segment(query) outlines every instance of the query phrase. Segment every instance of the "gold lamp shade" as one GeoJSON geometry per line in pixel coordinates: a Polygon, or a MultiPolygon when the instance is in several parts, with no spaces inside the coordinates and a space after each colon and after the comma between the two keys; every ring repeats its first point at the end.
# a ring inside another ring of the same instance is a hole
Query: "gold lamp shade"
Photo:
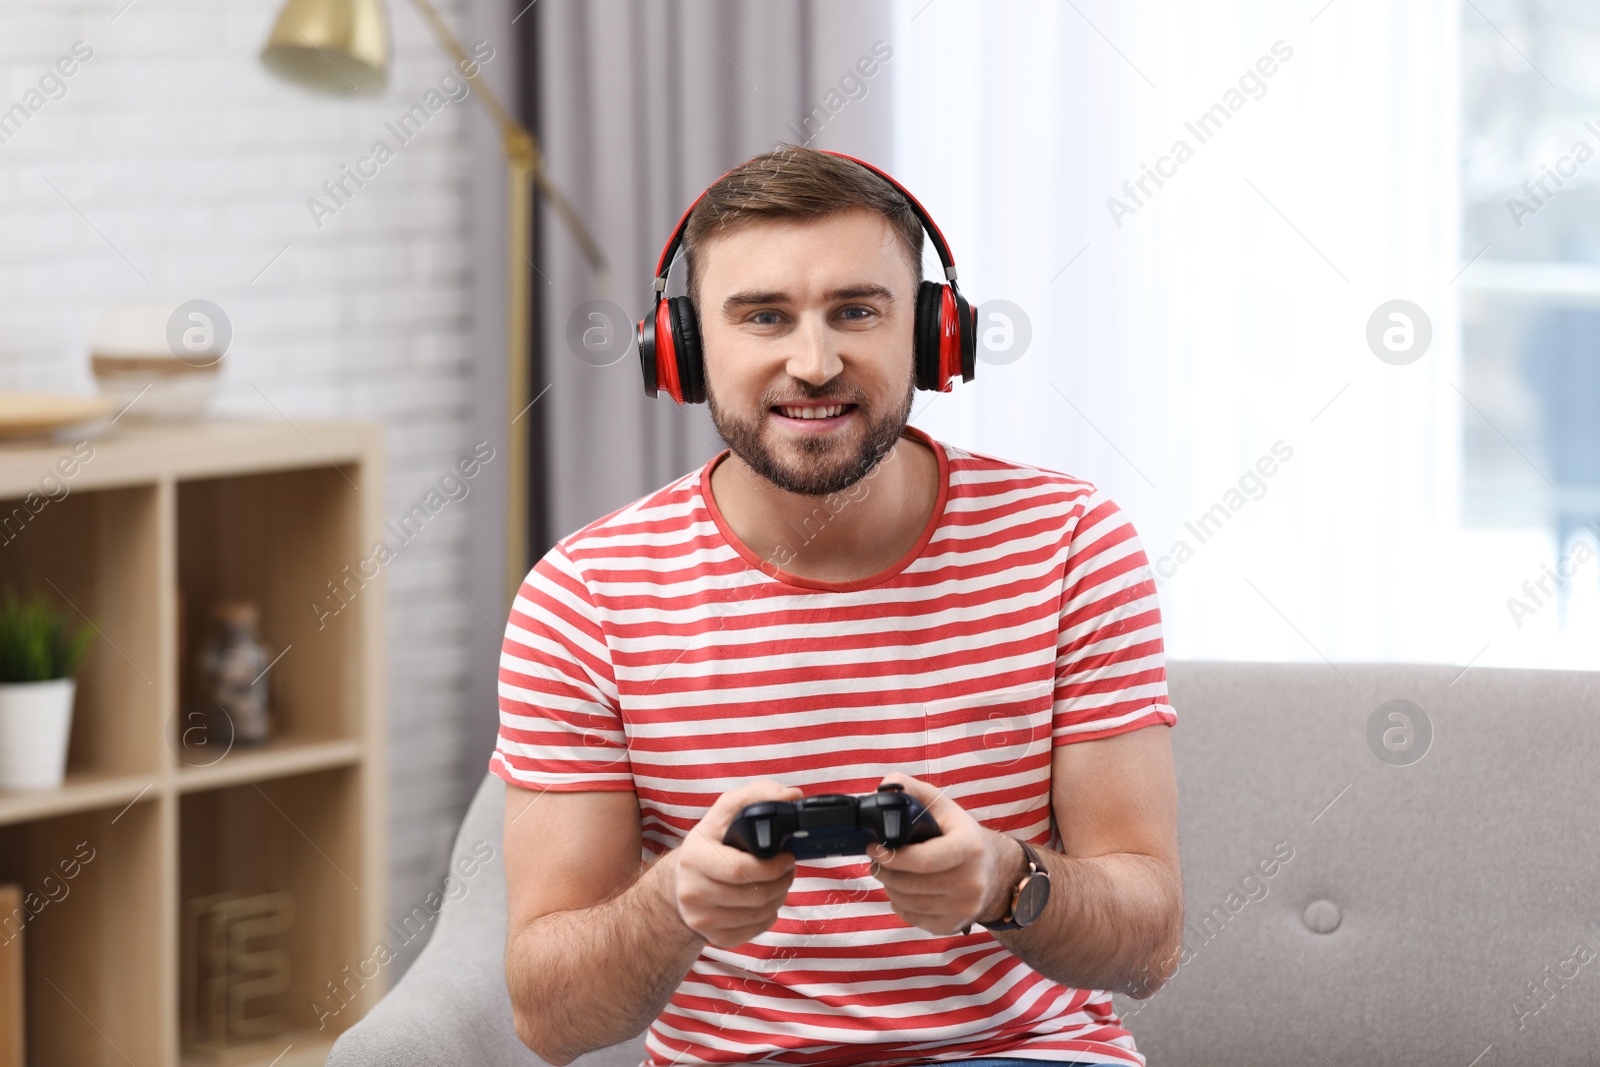
{"type": "Polygon", "coordinates": [[[378,92],[385,84],[388,62],[388,38],[382,0],[287,0],[260,58],[265,66],[280,77],[315,91],[348,94],[378,92]]]}

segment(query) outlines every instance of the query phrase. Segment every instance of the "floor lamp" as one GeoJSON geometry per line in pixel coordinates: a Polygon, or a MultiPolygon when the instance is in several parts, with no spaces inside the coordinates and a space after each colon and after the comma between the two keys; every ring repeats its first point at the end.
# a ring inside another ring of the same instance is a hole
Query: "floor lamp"
{"type": "MultiPolygon", "coordinates": [[[[506,580],[513,599],[527,568],[527,505],[528,459],[527,434],[514,426],[531,404],[527,362],[530,341],[531,201],[533,184],[559,213],[604,286],[607,264],[598,246],[567,201],[547,179],[536,138],[505,109],[430,0],[412,0],[447,53],[451,56],[499,131],[507,169],[508,204],[507,267],[509,290],[507,305],[507,475],[506,580]]],[[[260,59],[267,68],[282,78],[319,92],[346,94],[374,93],[384,87],[388,64],[388,36],[382,0],[287,0],[260,59]]]]}

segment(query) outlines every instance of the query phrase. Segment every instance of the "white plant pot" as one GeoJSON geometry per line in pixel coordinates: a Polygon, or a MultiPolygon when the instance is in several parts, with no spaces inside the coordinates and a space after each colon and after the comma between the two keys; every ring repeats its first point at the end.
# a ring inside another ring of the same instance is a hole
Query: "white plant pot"
{"type": "Polygon", "coordinates": [[[75,691],[75,678],[64,678],[38,682],[0,684],[0,791],[48,790],[61,787],[64,779],[75,691]]]}

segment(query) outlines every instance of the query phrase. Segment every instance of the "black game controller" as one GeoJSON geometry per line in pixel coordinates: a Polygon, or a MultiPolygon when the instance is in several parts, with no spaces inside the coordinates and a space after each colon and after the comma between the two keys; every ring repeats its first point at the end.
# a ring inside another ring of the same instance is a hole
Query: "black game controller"
{"type": "Polygon", "coordinates": [[[895,848],[941,836],[940,828],[924,807],[897,782],[880,785],[875,793],[859,797],[841,794],[822,794],[797,801],[764,801],[746,805],[733,821],[722,842],[763,859],[770,859],[780,852],[789,852],[797,860],[840,855],[865,855],[867,846],[875,842],[895,848]]]}

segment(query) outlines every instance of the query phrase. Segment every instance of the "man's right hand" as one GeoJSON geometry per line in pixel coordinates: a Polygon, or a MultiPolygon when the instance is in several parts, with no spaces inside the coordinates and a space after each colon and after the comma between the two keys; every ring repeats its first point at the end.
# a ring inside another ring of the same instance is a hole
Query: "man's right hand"
{"type": "Polygon", "coordinates": [[[743,944],[773,926],[795,875],[794,857],[785,851],[766,861],[721,842],[730,825],[746,805],[761,801],[797,801],[803,797],[803,790],[765,778],[721,795],[675,851],[674,893],[680,918],[691,931],[718,948],[731,948],[743,944]]]}

